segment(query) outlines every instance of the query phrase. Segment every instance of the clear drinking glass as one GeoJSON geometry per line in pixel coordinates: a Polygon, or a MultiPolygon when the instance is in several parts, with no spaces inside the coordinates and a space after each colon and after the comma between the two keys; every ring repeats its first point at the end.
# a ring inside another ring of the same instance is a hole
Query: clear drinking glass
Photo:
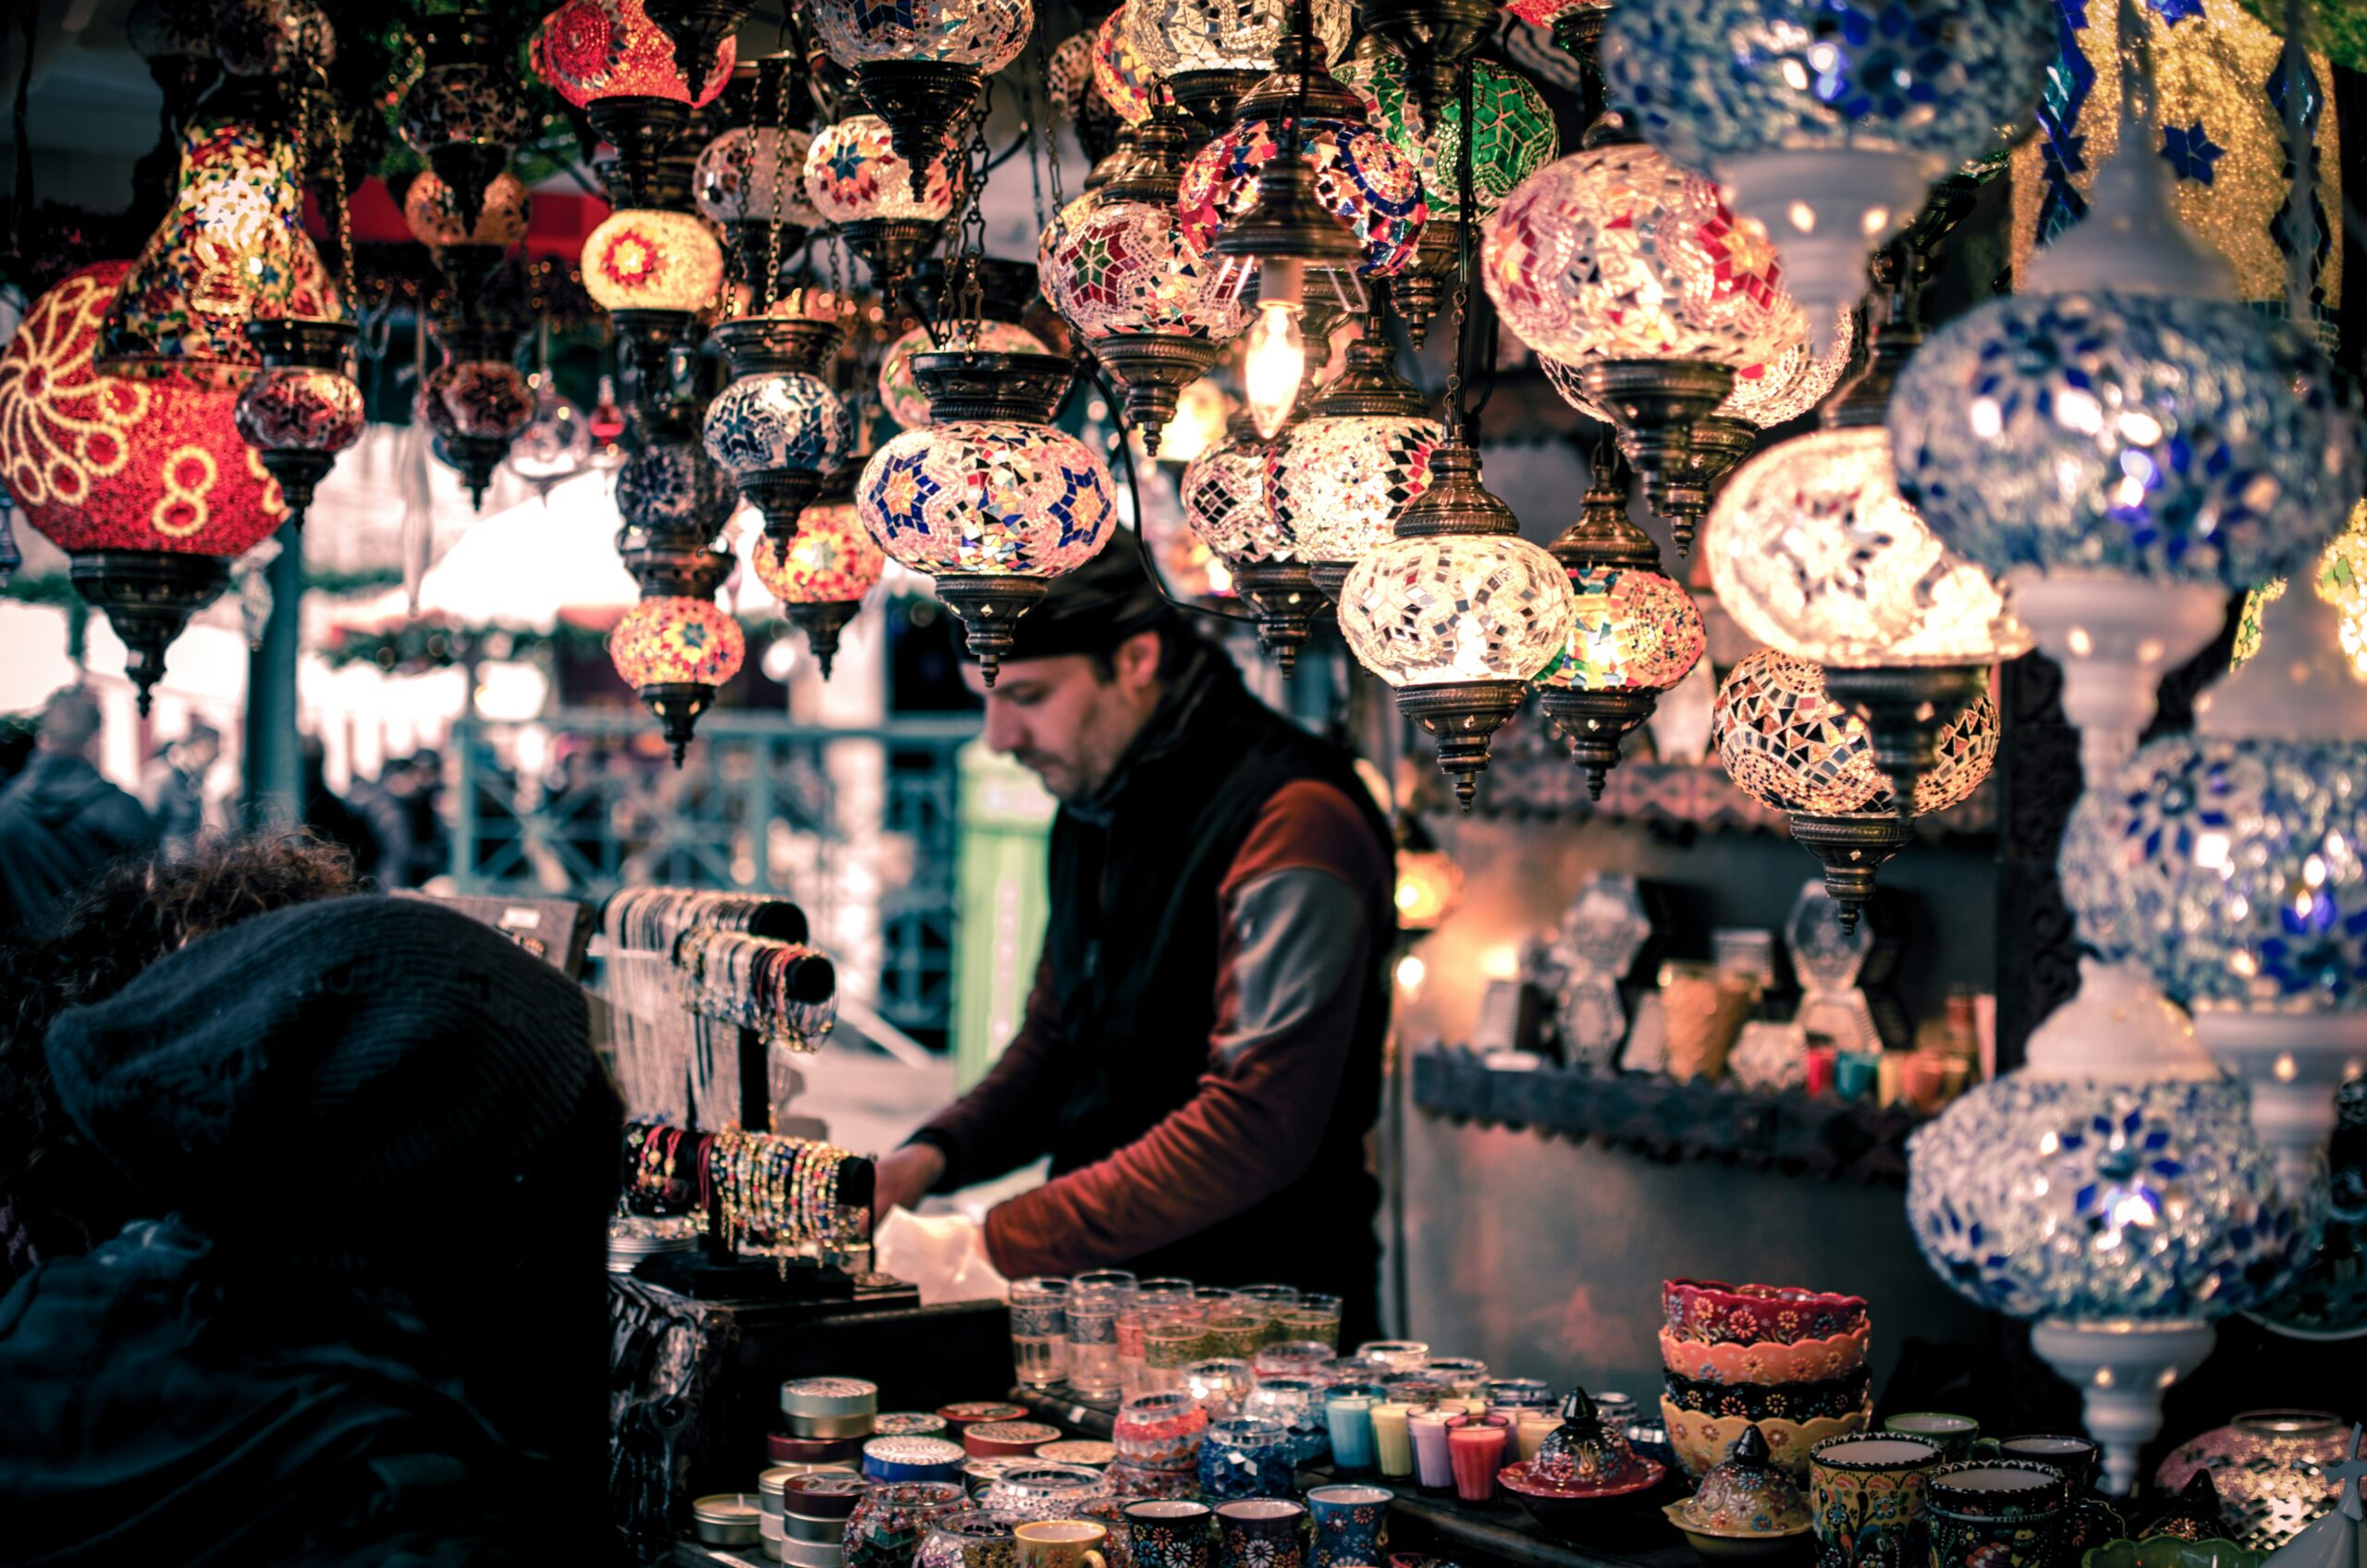
{"type": "Polygon", "coordinates": [[[1085,1398],[1112,1398],[1122,1391],[1123,1382],[1118,1341],[1117,1316],[1133,1303],[1135,1277],[1124,1270],[1102,1270],[1080,1275],[1072,1280],[1066,1305],[1068,1353],[1067,1379],[1073,1391],[1085,1398]]]}
{"type": "Polygon", "coordinates": [[[1282,1340],[1320,1341],[1337,1350],[1340,1335],[1342,1299],[1335,1294],[1307,1293],[1301,1296],[1296,1304],[1282,1309],[1277,1317],[1282,1340]]]}
{"type": "Polygon", "coordinates": [[[1061,1381],[1068,1370],[1066,1307],[1071,1287],[1068,1280],[1038,1277],[1016,1280],[1012,1286],[1010,1308],[1014,1365],[1021,1383],[1040,1388],[1061,1381]]]}

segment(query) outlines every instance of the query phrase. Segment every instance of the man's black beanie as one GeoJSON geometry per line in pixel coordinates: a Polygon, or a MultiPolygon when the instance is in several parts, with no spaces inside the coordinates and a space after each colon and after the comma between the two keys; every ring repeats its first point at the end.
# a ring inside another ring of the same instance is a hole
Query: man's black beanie
{"type": "Polygon", "coordinates": [[[85,1138],[121,1167],[140,1191],[224,1241],[251,1237],[292,1261],[361,1267],[434,1245],[435,1236],[510,1217],[523,1204],[558,1202],[567,1211],[601,1200],[584,1188],[615,1182],[619,1105],[589,1043],[586,998],[576,984],[480,923],[423,900],[361,896],[276,911],[204,937],[159,962],[109,1000],[62,1013],[44,1039],[59,1100],[85,1138]]]}

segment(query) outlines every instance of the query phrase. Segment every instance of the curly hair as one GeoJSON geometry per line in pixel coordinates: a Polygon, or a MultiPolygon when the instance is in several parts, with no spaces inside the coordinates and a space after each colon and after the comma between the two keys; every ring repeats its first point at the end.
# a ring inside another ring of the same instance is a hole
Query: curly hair
{"type": "Polygon", "coordinates": [[[41,940],[11,940],[0,946],[0,1194],[5,1194],[33,1165],[80,1141],[55,1104],[42,1039],[59,1012],[110,998],[154,962],[209,933],[284,907],[350,895],[362,890],[350,851],[306,830],[295,829],[209,839],[184,857],[124,860],[110,867],[72,900],[54,934],[41,940]]]}

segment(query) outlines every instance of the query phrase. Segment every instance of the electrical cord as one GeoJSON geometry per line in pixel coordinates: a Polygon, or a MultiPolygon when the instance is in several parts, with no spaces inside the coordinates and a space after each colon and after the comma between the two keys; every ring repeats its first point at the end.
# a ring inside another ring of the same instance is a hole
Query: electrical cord
{"type": "MultiPolygon", "coordinates": [[[[1131,436],[1134,432],[1120,412],[1112,414],[1121,436],[1118,444],[1134,519],[1132,536],[1139,557],[1157,594],[1170,606],[1189,614],[1251,626],[1258,625],[1257,618],[1205,606],[1177,596],[1169,586],[1143,531],[1144,516],[1131,436]]],[[[1080,358],[1091,381],[1113,410],[1122,410],[1122,400],[1100,363],[1081,352],[1080,358]]]]}

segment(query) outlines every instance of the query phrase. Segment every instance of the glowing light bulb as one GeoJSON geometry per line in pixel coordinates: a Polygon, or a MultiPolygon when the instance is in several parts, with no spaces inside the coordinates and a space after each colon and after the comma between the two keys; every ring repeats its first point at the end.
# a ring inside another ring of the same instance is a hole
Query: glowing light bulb
{"type": "Polygon", "coordinates": [[[1282,428],[1297,398],[1306,367],[1306,344],[1294,310],[1275,303],[1261,303],[1257,319],[1248,334],[1245,370],[1245,393],[1252,416],[1260,435],[1270,440],[1282,428]]]}

